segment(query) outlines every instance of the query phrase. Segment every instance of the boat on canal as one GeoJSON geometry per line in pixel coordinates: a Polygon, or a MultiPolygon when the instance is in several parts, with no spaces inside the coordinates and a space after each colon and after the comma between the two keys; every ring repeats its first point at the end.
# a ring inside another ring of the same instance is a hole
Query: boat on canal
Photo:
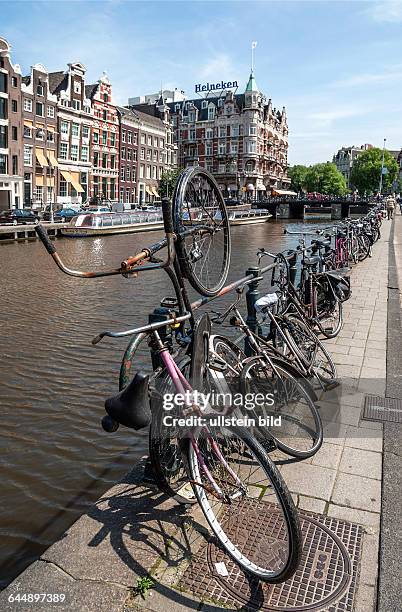
{"type": "Polygon", "coordinates": [[[129,233],[134,233],[159,230],[163,229],[163,219],[161,211],[154,211],[132,210],[133,211],[98,213],[83,213],[73,217],[68,225],[61,230],[62,235],[69,237],[83,237],[129,233]]]}

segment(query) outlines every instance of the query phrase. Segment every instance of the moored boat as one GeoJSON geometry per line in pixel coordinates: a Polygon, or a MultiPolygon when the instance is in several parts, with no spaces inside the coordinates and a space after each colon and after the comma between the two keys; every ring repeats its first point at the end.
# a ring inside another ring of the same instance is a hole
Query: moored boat
{"type": "Polygon", "coordinates": [[[118,213],[114,212],[96,214],[88,213],[79,214],[70,221],[69,225],[61,230],[62,235],[69,237],[84,237],[115,234],[154,231],[163,229],[163,218],[161,212],[135,210],[118,213]]]}

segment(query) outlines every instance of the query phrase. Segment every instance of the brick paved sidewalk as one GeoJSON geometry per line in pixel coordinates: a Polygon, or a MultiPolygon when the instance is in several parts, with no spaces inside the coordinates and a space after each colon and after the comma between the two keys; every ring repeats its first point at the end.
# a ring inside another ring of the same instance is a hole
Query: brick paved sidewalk
{"type": "MultiPolygon", "coordinates": [[[[28,609],[64,612],[69,611],[125,612],[142,609],[158,612],[194,610],[215,611],[225,609],[221,606],[203,602],[176,588],[179,578],[206,539],[205,521],[199,509],[186,510],[142,482],[143,466],[140,465],[120,483],[104,494],[87,514],[82,517],[50,548],[0,595],[0,608],[3,612],[28,609]],[[66,593],[65,604],[28,607],[9,603],[8,598],[13,593],[66,593]],[[138,578],[151,572],[155,583],[147,599],[135,598],[133,590],[138,578]]],[[[324,444],[314,458],[304,462],[283,466],[281,470],[299,508],[356,523],[364,528],[362,559],[354,612],[370,612],[375,610],[381,501],[382,451],[382,424],[360,420],[365,393],[385,394],[386,360],[388,252],[389,223],[384,222],[381,241],[374,248],[373,257],[361,263],[352,272],[353,297],[344,305],[345,325],[338,338],[326,342],[335,359],[342,382],[341,388],[330,392],[320,402],[325,428],[324,444]]]]}

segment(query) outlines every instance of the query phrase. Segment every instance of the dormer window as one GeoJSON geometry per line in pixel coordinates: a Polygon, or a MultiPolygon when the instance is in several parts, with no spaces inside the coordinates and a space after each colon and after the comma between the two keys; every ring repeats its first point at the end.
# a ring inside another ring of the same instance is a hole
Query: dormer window
{"type": "Polygon", "coordinates": [[[218,101],[218,107],[222,107],[223,105],[223,100],[221,97],[218,101]]]}
{"type": "Polygon", "coordinates": [[[207,104],[207,100],[203,100],[202,103],[202,109],[203,109],[207,108],[208,102],[207,104]]]}
{"type": "Polygon", "coordinates": [[[215,108],[212,106],[208,108],[208,120],[213,120],[215,116],[215,108]]]}
{"type": "Polygon", "coordinates": [[[180,104],[176,104],[175,107],[175,112],[178,112],[180,109],[180,104]]]}
{"type": "Polygon", "coordinates": [[[38,84],[36,89],[37,95],[42,96],[44,95],[44,89],[43,85],[39,84],[38,84]]]}
{"type": "Polygon", "coordinates": [[[190,123],[194,123],[195,121],[195,111],[190,111],[188,115],[188,120],[190,123]]]}

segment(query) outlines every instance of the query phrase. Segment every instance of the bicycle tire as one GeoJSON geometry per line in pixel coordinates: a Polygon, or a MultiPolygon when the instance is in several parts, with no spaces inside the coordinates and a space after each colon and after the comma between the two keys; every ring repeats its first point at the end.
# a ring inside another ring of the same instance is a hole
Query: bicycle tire
{"type": "Polygon", "coordinates": [[[278,449],[290,456],[300,459],[308,459],[317,453],[323,443],[323,430],[321,418],[313,399],[302,381],[295,377],[293,373],[287,367],[287,363],[278,359],[272,360],[272,365],[262,356],[257,356],[248,360],[241,373],[241,389],[244,396],[253,388],[254,397],[258,393],[262,393],[267,397],[267,388],[275,400],[271,409],[265,407],[255,412],[257,418],[262,417],[281,417],[280,429],[276,427],[272,428],[260,425],[257,429],[259,433],[259,440],[264,447],[264,442],[260,440],[260,436],[265,437],[267,428],[269,437],[273,439],[278,449]],[[297,439],[299,446],[294,445],[297,439]],[[282,420],[285,422],[282,430],[282,420]]]}
{"type": "Polygon", "coordinates": [[[315,324],[323,335],[328,339],[336,337],[339,333],[342,327],[343,319],[343,305],[333,294],[331,297],[332,290],[329,286],[325,287],[321,281],[317,281],[315,289],[316,293],[317,315],[314,319],[315,324]],[[325,321],[331,319],[335,322],[332,326],[325,325],[325,321]],[[318,296],[321,295],[321,304],[318,303],[318,296]],[[319,289],[321,289],[321,293],[320,295],[319,289]]]}
{"type": "Polygon", "coordinates": [[[173,197],[172,210],[174,229],[177,237],[176,244],[176,250],[181,271],[183,275],[197,292],[207,297],[211,297],[217,294],[223,287],[229,271],[231,248],[229,220],[226,207],[220,190],[213,176],[203,168],[191,167],[182,172],[176,185],[173,197]],[[200,226],[210,228],[209,232],[201,229],[199,234],[186,235],[186,230],[200,226]],[[202,219],[192,219],[195,207],[202,219]]]}
{"type": "MultiPolygon", "coordinates": [[[[281,475],[258,441],[244,428],[226,428],[220,431],[220,438],[214,428],[215,439],[226,462],[234,470],[238,464],[244,473],[247,469],[247,463],[253,467],[253,478],[258,479],[255,484],[251,483],[241,491],[233,477],[229,483],[228,472],[219,460],[215,471],[213,453],[204,437],[199,445],[200,436],[196,435],[197,446],[200,456],[198,456],[193,443],[188,443],[188,464],[195,494],[205,517],[214,534],[230,557],[249,573],[266,582],[275,583],[283,582],[291,577],[299,566],[302,553],[302,537],[298,515],[289,491],[281,475]],[[255,529],[260,527],[262,512],[266,507],[279,528],[278,539],[273,544],[271,539],[256,537],[255,529]],[[216,499],[210,491],[210,482],[203,473],[201,460],[207,463],[208,468],[222,490],[230,499],[229,503],[216,499]],[[258,487],[260,497],[258,500],[253,487],[258,487]],[[250,541],[256,542],[256,546],[249,546],[250,541]],[[242,528],[230,529],[235,525],[242,528]],[[267,499],[270,492],[272,499],[267,499]],[[232,515],[228,519],[229,510],[232,515]],[[249,494],[254,491],[254,497],[249,494]]],[[[242,485],[246,477],[242,476],[242,485]]]]}

